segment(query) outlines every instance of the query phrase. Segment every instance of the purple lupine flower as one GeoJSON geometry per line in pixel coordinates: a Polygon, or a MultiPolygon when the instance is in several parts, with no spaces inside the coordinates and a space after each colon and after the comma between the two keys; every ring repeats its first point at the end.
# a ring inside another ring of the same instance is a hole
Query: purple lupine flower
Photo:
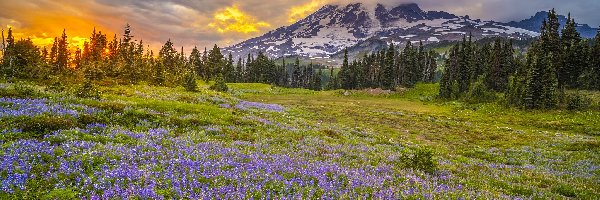
{"type": "Polygon", "coordinates": [[[266,104],[255,102],[244,101],[240,101],[235,107],[236,108],[242,110],[256,109],[273,112],[284,112],[285,110],[286,109],[282,106],[277,104],[266,104]]]}

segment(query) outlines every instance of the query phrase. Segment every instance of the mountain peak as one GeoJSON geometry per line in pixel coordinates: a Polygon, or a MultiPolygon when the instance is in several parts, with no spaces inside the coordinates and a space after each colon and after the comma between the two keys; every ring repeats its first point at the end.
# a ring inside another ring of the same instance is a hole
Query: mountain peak
{"type": "MultiPolygon", "coordinates": [[[[291,25],[277,29],[259,37],[251,39],[224,49],[225,53],[231,53],[237,57],[255,54],[260,51],[273,58],[284,56],[295,55],[335,62],[339,60],[335,56],[344,49],[360,46],[367,48],[372,48],[380,44],[390,44],[398,45],[410,42],[434,43],[441,41],[458,41],[471,32],[476,40],[487,37],[502,37],[520,40],[539,36],[539,19],[545,19],[547,12],[540,12],[531,18],[520,22],[507,23],[492,21],[484,21],[466,16],[460,17],[444,11],[424,11],[415,3],[405,3],[396,5],[364,3],[341,4],[327,5],[303,19],[291,25]]],[[[583,26],[579,26],[578,30],[586,28],[583,26]]]]}
{"type": "MultiPolygon", "coordinates": [[[[544,20],[546,20],[548,16],[549,12],[547,11],[539,11],[535,15],[530,17],[530,18],[519,21],[513,21],[508,23],[508,25],[515,27],[521,28],[532,31],[539,32],[544,20]]],[[[588,38],[593,38],[597,33],[597,29],[592,28],[585,24],[577,24],[577,30],[583,37],[588,38]]],[[[560,26],[561,30],[567,22],[567,17],[563,15],[558,15],[560,26]]]]}

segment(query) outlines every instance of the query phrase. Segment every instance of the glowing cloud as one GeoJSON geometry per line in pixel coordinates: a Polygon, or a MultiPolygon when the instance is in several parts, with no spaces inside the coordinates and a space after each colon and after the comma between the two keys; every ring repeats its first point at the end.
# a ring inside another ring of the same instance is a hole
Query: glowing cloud
{"type": "Polygon", "coordinates": [[[258,20],[254,17],[245,13],[238,9],[238,7],[234,5],[235,6],[227,7],[218,11],[214,14],[213,19],[209,26],[216,29],[220,33],[232,32],[245,33],[259,32],[259,28],[268,28],[272,25],[266,22],[258,20]]]}
{"type": "Polygon", "coordinates": [[[292,23],[296,22],[301,19],[312,13],[322,6],[327,3],[326,1],[322,0],[311,0],[310,2],[299,6],[295,6],[289,9],[289,11],[288,22],[292,23]]]}

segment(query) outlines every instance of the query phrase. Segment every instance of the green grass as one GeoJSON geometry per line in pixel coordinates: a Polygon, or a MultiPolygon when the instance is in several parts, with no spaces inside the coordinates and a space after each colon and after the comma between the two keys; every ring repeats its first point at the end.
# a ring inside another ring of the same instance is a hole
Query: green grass
{"type": "MultiPolygon", "coordinates": [[[[357,90],[351,95],[345,96],[342,91],[329,91],[310,93],[300,90],[290,90],[284,93],[279,93],[274,90],[264,90],[260,92],[239,94],[240,98],[256,101],[281,104],[298,110],[302,117],[319,122],[338,124],[345,127],[376,132],[371,139],[373,145],[382,144],[397,144],[411,146],[426,146],[433,149],[444,162],[440,167],[452,171],[467,185],[481,189],[513,195],[532,196],[538,192],[555,194],[564,197],[597,198],[599,193],[600,167],[600,112],[594,110],[578,111],[553,110],[547,111],[527,111],[504,107],[495,103],[472,105],[455,102],[444,102],[434,99],[439,87],[435,84],[419,84],[413,89],[396,94],[382,95],[371,95],[357,90]],[[568,173],[581,173],[582,169],[587,175],[572,176],[568,173]],[[561,171],[566,175],[553,175],[561,171]],[[495,168],[502,165],[506,168],[495,168]]],[[[590,92],[595,98],[600,93],[590,92]]]]}
{"type": "MultiPolygon", "coordinates": [[[[98,122],[113,124],[136,130],[151,127],[173,127],[176,131],[174,137],[188,136],[195,141],[220,141],[230,144],[234,141],[245,141],[269,145],[269,153],[297,152],[296,146],[308,140],[319,140],[318,145],[306,147],[315,151],[315,155],[305,158],[312,160],[327,160],[351,166],[396,162],[388,160],[383,154],[402,155],[413,149],[429,149],[433,150],[422,154],[435,158],[435,165],[438,170],[452,174],[452,180],[476,191],[482,191],[494,198],[502,198],[506,196],[547,199],[573,198],[584,199],[597,199],[600,195],[600,110],[575,111],[554,110],[544,111],[527,111],[504,107],[495,103],[471,105],[458,102],[444,102],[435,98],[440,86],[436,84],[419,84],[413,89],[385,95],[376,95],[363,91],[354,91],[348,95],[343,91],[315,91],[274,87],[266,84],[228,84],[231,93],[222,93],[208,90],[208,83],[199,83],[199,92],[187,92],[182,88],[169,88],[140,85],[132,86],[102,87],[102,100],[81,99],[49,92],[39,94],[54,99],[81,104],[109,111],[87,120],[71,121],[51,121],[51,126],[34,126],[30,128],[50,131],[98,122]],[[282,105],[286,107],[286,113],[276,113],[254,110],[242,111],[223,108],[222,104],[233,104],[243,100],[282,105]],[[348,145],[361,144],[376,149],[370,153],[351,149],[347,157],[329,158],[323,146],[348,145]],[[222,131],[205,131],[206,127],[220,127],[222,131]],[[235,132],[224,127],[235,127],[235,132]],[[269,125],[260,121],[269,120],[269,125]]],[[[136,142],[126,138],[96,138],[74,133],[72,137],[121,143],[136,142]]],[[[71,195],[72,189],[51,191],[47,197],[71,195]]],[[[596,100],[600,99],[600,92],[586,92],[596,100]]],[[[9,135],[2,140],[23,139],[9,135]]],[[[415,159],[421,166],[428,162],[415,159]]],[[[6,125],[14,121],[0,121],[6,125]]],[[[10,91],[5,93],[18,96],[10,91]]],[[[399,164],[399,169],[407,168],[399,164]]]]}

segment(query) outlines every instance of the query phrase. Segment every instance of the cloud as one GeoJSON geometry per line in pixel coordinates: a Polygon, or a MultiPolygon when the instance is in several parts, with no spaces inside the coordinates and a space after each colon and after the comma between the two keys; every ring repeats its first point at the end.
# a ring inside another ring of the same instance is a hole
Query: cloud
{"type": "Polygon", "coordinates": [[[288,22],[292,23],[297,22],[297,21],[302,19],[315,11],[324,5],[328,2],[324,0],[311,0],[310,2],[300,5],[296,6],[292,6],[289,10],[288,22]]]}
{"type": "Polygon", "coordinates": [[[233,32],[242,33],[246,33],[259,32],[259,29],[262,29],[272,27],[269,23],[262,21],[258,21],[256,18],[241,11],[240,11],[236,5],[224,8],[218,11],[214,14],[213,21],[209,23],[209,27],[216,28],[218,32],[222,33],[233,32]]]}
{"type": "MultiPolygon", "coordinates": [[[[303,18],[327,4],[348,4],[353,1],[341,0],[270,0],[266,2],[261,0],[104,0],[24,0],[20,1],[0,1],[0,27],[12,26],[18,38],[32,38],[36,44],[49,45],[55,36],[60,36],[65,27],[71,43],[78,44],[90,35],[94,28],[107,34],[109,39],[123,34],[124,27],[128,22],[131,26],[134,39],[141,40],[156,51],[170,38],[177,46],[183,46],[187,51],[196,46],[201,48],[210,47],[215,43],[222,47],[264,34],[268,30],[288,25],[303,18]]],[[[600,0],[579,0],[575,1],[553,0],[389,0],[363,0],[358,2],[373,6],[379,3],[389,6],[412,2],[418,3],[424,10],[441,10],[460,15],[469,15],[473,18],[504,21],[519,20],[532,16],[537,12],[555,7],[560,14],[571,12],[578,22],[588,23],[592,26],[600,26],[600,0]]]]}

